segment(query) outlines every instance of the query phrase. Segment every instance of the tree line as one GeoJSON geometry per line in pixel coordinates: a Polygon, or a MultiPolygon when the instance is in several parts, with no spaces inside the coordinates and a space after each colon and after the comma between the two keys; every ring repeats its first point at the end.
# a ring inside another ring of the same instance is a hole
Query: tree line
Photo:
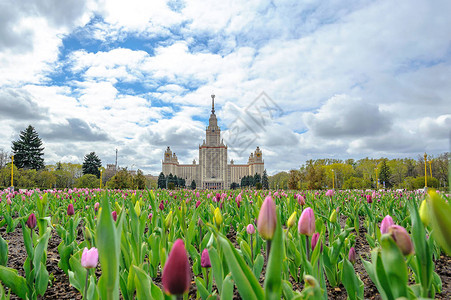
{"type": "Polygon", "coordinates": [[[82,164],[67,163],[59,162],[54,165],[45,165],[44,160],[44,149],[42,141],[33,126],[29,125],[26,129],[20,132],[19,139],[12,142],[11,154],[0,148],[0,190],[9,187],[13,184],[15,188],[21,188],[25,189],[38,188],[46,189],[53,188],[98,188],[101,186],[115,189],[136,188],[143,189],[147,187],[151,187],[153,183],[151,179],[145,177],[142,171],[140,170],[133,174],[125,168],[120,168],[106,169],[102,167],[102,162],[95,152],[91,152],[85,155],[82,164]],[[11,164],[13,168],[13,182],[11,180],[11,164]]]}
{"type": "Polygon", "coordinates": [[[433,187],[439,189],[446,189],[449,185],[448,169],[449,167],[449,153],[444,153],[436,156],[427,155],[425,164],[425,159],[423,155],[419,155],[417,159],[407,158],[387,159],[389,158],[366,158],[358,160],[350,159],[345,160],[335,159],[323,159],[309,160],[298,169],[287,172],[282,172],[270,177],[270,188],[306,189],[328,189],[332,188],[345,189],[354,189],[399,188],[412,190],[425,187],[425,173],[428,187],[433,187]]]}

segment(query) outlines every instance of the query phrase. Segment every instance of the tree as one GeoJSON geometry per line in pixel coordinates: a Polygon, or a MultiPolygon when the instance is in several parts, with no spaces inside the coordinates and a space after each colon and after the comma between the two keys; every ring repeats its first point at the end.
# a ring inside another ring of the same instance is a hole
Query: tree
{"type": "Polygon", "coordinates": [[[162,171],[159,175],[157,183],[158,187],[159,188],[161,189],[166,188],[166,179],[162,171]]]}
{"type": "Polygon", "coordinates": [[[128,188],[132,187],[132,176],[125,168],[120,170],[107,182],[107,186],[108,188],[117,189],[121,189],[128,188]]]}
{"type": "Polygon", "coordinates": [[[0,148],[0,169],[1,169],[6,166],[6,164],[10,161],[9,156],[7,152],[2,149],[4,148],[0,148]]]}
{"type": "Polygon", "coordinates": [[[298,183],[300,188],[300,175],[299,171],[295,170],[290,170],[289,175],[288,184],[288,188],[291,189],[298,189],[298,183]]]}
{"type": "Polygon", "coordinates": [[[141,170],[138,170],[136,175],[133,181],[133,188],[140,189],[145,189],[146,187],[146,179],[141,170]]]}
{"type": "Polygon", "coordinates": [[[382,185],[383,183],[385,188],[386,186],[387,188],[391,187],[391,181],[390,183],[391,174],[390,170],[387,164],[387,160],[385,159],[384,159],[381,164],[379,175],[379,181],[382,185]]]}
{"type": "Polygon", "coordinates": [[[42,147],[42,142],[33,126],[29,125],[26,129],[20,132],[19,140],[12,142],[12,150],[14,157],[14,163],[18,168],[31,169],[39,170],[44,168],[43,150],[46,148],[42,147]]]}
{"type": "Polygon", "coordinates": [[[192,180],[191,185],[190,184],[191,189],[194,189],[192,190],[196,189],[196,184],[195,180],[192,180]]]}
{"type": "Polygon", "coordinates": [[[261,179],[263,189],[269,189],[269,183],[268,176],[266,170],[267,169],[265,169],[262,176],[262,181],[261,179]]]}
{"type": "Polygon", "coordinates": [[[94,153],[96,152],[92,152],[86,155],[85,154],[84,161],[82,167],[83,175],[90,174],[96,175],[98,179],[99,177],[100,179],[100,172],[99,168],[101,167],[101,161],[99,157],[94,153]]]}
{"type": "Polygon", "coordinates": [[[93,174],[86,174],[79,178],[78,178],[76,186],[79,188],[95,188],[99,187],[100,182],[98,178],[93,174]]]}

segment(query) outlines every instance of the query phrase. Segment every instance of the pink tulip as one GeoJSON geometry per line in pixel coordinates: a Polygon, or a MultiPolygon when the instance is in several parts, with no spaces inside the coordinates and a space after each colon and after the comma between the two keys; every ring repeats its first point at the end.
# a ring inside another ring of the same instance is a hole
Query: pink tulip
{"type": "Polygon", "coordinates": [[[97,248],[94,247],[88,250],[89,249],[85,247],[82,254],[81,263],[82,267],[87,268],[94,268],[97,266],[98,260],[98,252],[97,248]]]}
{"type": "Polygon", "coordinates": [[[274,234],[276,226],[277,219],[276,212],[276,207],[274,202],[271,196],[267,196],[264,201],[261,207],[258,218],[257,223],[257,228],[260,234],[263,238],[267,240],[271,240],[274,234]]]}
{"type": "Polygon", "coordinates": [[[332,197],[334,194],[334,190],[329,190],[326,192],[326,196],[328,196],[332,197]]]}
{"type": "Polygon", "coordinates": [[[354,247],[351,247],[349,251],[348,258],[349,261],[353,264],[355,264],[356,260],[356,252],[354,247]]]}
{"type": "MultiPolygon", "coordinates": [[[[314,250],[317,244],[320,234],[318,233],[314,233],[312,236],[311,241],[311,245],[312,251],[314,250]]],[[[321,252],[322,250],[322,243],[321,245],[321,252]]]]}
{"type": "Polygon", "coordinates": [[[391,216],[387,215],[388,216],[385,216],[381,223],[380,230],[382,235],[388,233],[388,230],[390,226],[394,225],[393,218],[392,220],[391,216]]]}
{"type": "Polygon", "coordinates": [[[191,275],[189,263],[187,255],[183,241],[181,239],[177,239],[172,248],[170,252],[163,270],[162,281],[163,287],[165,292],[169,294],[176,295],[181,295],[185,293],[189,290],[191,279],[191,275]]]}
{"type": "Polygon", "coordinates": [[[117,212],[116,211],[112,211],[112,217],[115,222],[117,219],[117,212]]]}
{"type": "Polygon", "coordinates": [[[99,202],[96,202],[94,206],[95,212],[97,212],[100,206],[99,202]]]}
{"type": "Polygon", "coordinates": [[[302,212],[302,213],[298,223],[298,230],[300,234],[303,234],[309,236],[313,235],[315,231],[315,218],[313,210],[309,207],[302,212]]]}
{"type": "Polygon", "coordinates": [[[253,225],[254,224],[249,224],[246,229],[246,230],[248,234],[253,234],[255,233],[255,229],[253,225]]]}

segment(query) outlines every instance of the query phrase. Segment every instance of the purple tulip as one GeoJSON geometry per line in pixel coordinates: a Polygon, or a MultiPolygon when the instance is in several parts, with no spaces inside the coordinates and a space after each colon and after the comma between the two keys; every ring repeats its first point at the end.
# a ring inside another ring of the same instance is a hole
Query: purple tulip
{"type": "Polygon", "coordinates": [[[414,250],[413,244],[409,235],[404,227],[397,225],[391,225],[388,230],[392,237],[400,249],[404,256],[405,255],[413,254],[414,250]]]}
{"type": "Polygon", "coordinates": [[[71,202],[68,206],[67,211],[67,215],[71,216],[75,214],[73,205],[71,202]]]}
{"type": "Polygon", "coordinates": [[[201,202],[199,199],[196,203],[195,207],[198,208],[201,203],[201,202]]]}
{"type": "Polygon", "coordinates": [[[159,205],[159,209],[162,210],[164,210],[164,204],[162,200],[159,205]]]}
{"type": "MultiPolygon", "coordinates": [[[[315,233],[312,235],[311,242],[311,246],[312,250],[314,250],[317,244],[320,234],[319,233],[315,233]]],[[[322,244],[321,247],[322,249],[322,244]]]]}
{"type": "Polygon", "coordinates": [[[302,213],[298,223],[298,230],[300,234],[303,234],[309,236],[313,235],[315,231],[315,218],[313,210],[309,207],[302,212],[302,213]]]}
{"type": "Polygon", "coordinates": [[[98,252],[97,248],[94,247],[88,250],[89,249],[85,247],[82,254],[81,263],[82,267],[87,268],[94,268],[97,266],[98,260],[98,252]]]}
{"type": "Polygon", "coordinates": [[[387,215],[388,216],[385,216],[381,223],[380,230],[382,235],[388,233],[388,230],[390,226],[394,225],[393,218],[392,220],[391,216],[387,215]]]}
{"type": "Polygon", "coordinates": [[[271,240],[274,234],[276,226],[277,219],[276,212],[276,207],[274,202],[271,196],[267,196],[264,201],[260,209],[260,210],[257,222],[257,228],[260,234],[263,238],[267,240],[271,240]]]}
{"type": "Polygon", "coordinates": [[[99,202],[96,202],[94,205],[95,212],[97,212],[100,206],[99,202]]]}
{"type": "Polygon", "coordinates": [[[112,216],[114,221],[118,220],[117,219],[117,212],[116,211],[112,211],[112,216]]]}
{"type": "Polygon", "coordinates": [[[204,268],[210,268],[211,266],[211,264],[208,251],[207,249],[204,249],[201,256],[201,267],[204,268]]]}
{"type": "Polygon", "coordinates": [[[162,284],[165,292],[169,294],[176,295],[181,295],[187,292],[189,288],[191,281],[191,276],[189,263],[187,255],[183,241],[181,239],[177,239],[174,244],[170,252],[163,270],[162,280],[162,284]]]}
{"type": "Polygon", "coordinates": [[[353,264],[355,264],[356,260],[356,252],[354,247],[351,247],[349,251],[348,258],[349,261],[353,264]]]}
{"type": "Polygon", "coordinates": [[[372,196],[370,195],[366,195],[367,204],[368,203],[372,203],[372,196]]]}
{"type": "Polygon", "coordinates": [[[28,218],[26,223],[28,228],[32,229],[35,228],[37,224],[37,220],[35,214],[33,213],[31,213],[28,218]]]}

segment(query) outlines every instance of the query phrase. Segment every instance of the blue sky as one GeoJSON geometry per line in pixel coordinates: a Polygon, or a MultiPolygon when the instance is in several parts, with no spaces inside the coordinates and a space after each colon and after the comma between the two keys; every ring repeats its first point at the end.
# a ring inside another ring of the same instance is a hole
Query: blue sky
{"type": "Polygon", "coordinates": [[[171,146],[183,164],[198,158],[198,145],[202,143],[211,107],[211,93],[216,94],[216,112],[230,156],[237,163],[245,163],[250,152],[260,145],[269,174],[295,168],[310,158],[415,157],[425,152],[435,155],[449,150],[451,119],[451,22],[447,14],[451,9],[449,1],[250,1],[132,1],[58,0],[16,2],[8,0],[0,2],[0,147],[8,151],[21,130],[29,124],[34,125],[45,143],[45,163],[66,162],[81,162],[86,153],[95,151],[105,164],[114,162],[115,148],[119,150],[119,164],[124,167],[134,166],[155,175],[160,172],[164,148],[171,146]]]}

